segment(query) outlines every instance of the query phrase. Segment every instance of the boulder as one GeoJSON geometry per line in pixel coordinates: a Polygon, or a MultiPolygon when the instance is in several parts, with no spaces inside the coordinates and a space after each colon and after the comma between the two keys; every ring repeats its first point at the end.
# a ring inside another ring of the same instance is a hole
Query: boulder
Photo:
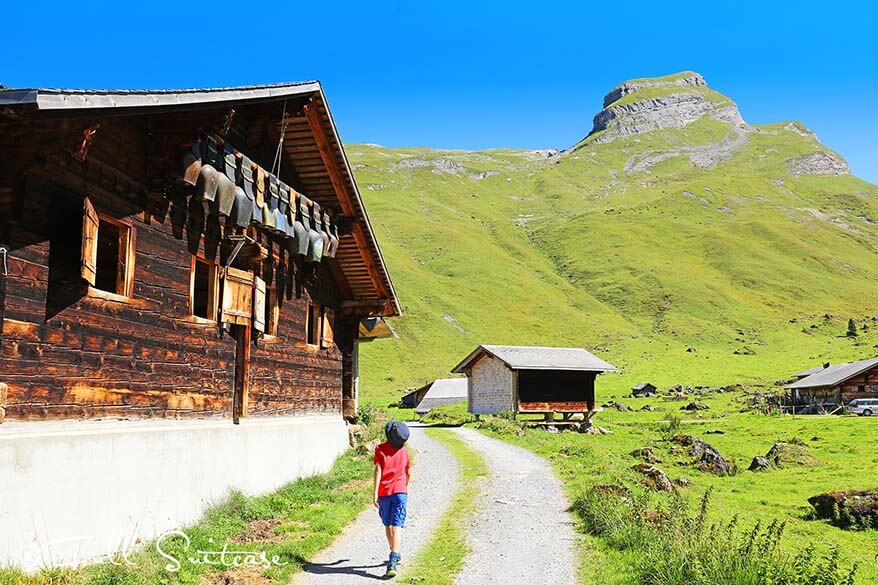
{"type": "Polygon", "coordinates": [[[643,459],[646,463],[660,463],[661,459],[657,457],[652,447],[644,447],[639,449],[635,449],[632,453],[632,456],[643,459]]]}
{"type": "Polygon", "coordinates": [[[675,480],[674,479],[674,484],[678,486],[679,487],[687,487],[691,485],[692,483],[690,480],[684,477],[680,477],[675,480]]]}
{"type": "Polygon", "coordinates": [[[770,461],[772,465],[779,467],[783,467],[791,465],[810,466],[818,465],[819,461],[812,456],[809,450],[806,446],[792,443],[779,442],[772,446],[765,457],[770,461]]]}
{"type": "Polygon", "coordinates": [[[808,499],[809,504],[813,507],[818,518],[827,519],[837,526],[845,527],[855,524],[878,528],[878,490],[848,490],[823,493],[812,497],[808,499]]]}
{"type": "Polygon", "coordinates": [[[759,456],[753,457],[753,459],[748,469],[750,471],[768,471],[771,467],[771,462],[765,457],[759,456]]]}
{"type": "Polygon", "coordinates": [[[677,435],[672,440],[681,445],[689,447],[689,455],[697,459],[693,462],[700,470],[720,476],[730,474],[732,470],[731,466],[725,459],[718,450],[708,443],[696,437],[688,435],[677,435]]]}
{"type": "Polygon", "coordinates": [[[639,410],[644,411],[654,411],[657,409],[651,405],[647,404],[648,405],[645,405],[639,410]]]}
{"type": "Polygon", "coordinates": [[[612,407],[621,412],[626,412],[634,410],[630,407],[624,404],[619,402],[614,402],[616,403],[613,403],[612,407]]]}
{"type": "Polygon", "coordinates": [[[708,405],[702,402],[691,402],[679,408],[682,410],[691,411],[705,410],[710,409],[708,405]]]}
{"type": "Polygon", "coordinates": [[[674,487],[668,476],[657,467],[645,463],[641,463],[632,467],[632,469],[643,475],[642,483],[654,491],[663,491],[670,492],[674,491],[674,487]]]}
{"type": "Polygon", "coordinates": [[[368,428],[364,425],[352,424],[348,426],[349,442],[351,448],[356,448],[365,441],[368,439],[368,428]]]}

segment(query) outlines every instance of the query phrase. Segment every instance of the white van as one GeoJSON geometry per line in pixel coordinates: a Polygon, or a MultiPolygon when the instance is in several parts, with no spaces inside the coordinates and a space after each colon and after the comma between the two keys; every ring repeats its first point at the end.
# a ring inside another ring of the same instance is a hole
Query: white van
{"type": "Polygon", "coordinates": [[[850,402],[848,406],[848,412],[855,413],[860,416],[870,416],[874,414],[878,414],[878,399],[867,399],[855,399],[850,402]]]}

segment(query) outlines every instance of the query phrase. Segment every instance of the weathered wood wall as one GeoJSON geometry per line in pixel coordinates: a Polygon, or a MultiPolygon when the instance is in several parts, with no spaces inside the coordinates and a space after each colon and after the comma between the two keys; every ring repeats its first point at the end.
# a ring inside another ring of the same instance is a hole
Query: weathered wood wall
{"type": "MultiPolygon", "coordinates": [[[[0,172],[0,245],[9,244],[8,272],[0,291],[0,379],[8,384],[8,419],[230,415],[231,411],[236,340],[190,315],[189,296],[192,254],[218,258],[217,226],[200,224],[183,202],[175,203],[157,218],[146,212],[152,206],[146,195],[157,174],[149,169],[158,165],[161,176],[174,175],[180,136],[166,139],[172,147],[157,147],[146,139],[160,125],[144,118],[105,118],[83,165],[57,146],[75,144],[84,124],[65,121],[29,123],[1,128],[0,156],[10,155],[0,172]],[[131,223],[136,233],[133,296],[127,301],[89,295],[79,276],[82,197],[87,195],[99,212],[131,223]]],[[[305,344],[305,317],[309,300],[332,307],[341,315],[339,291],[328,266],[322,265],[315,285],[303,286],[275,261],[263,263],[264,277],[283,288],[277,337],[258,342],[252,350],[248,414],[257,415],[341,411],[343,356],[338,346],[353,347],[354,326],[336,326],[337,346],[321,350],[305,344]]],[[[233,133],[246,136],[246,119],[238,115],[233,133]]]]}
{"type": "Polygon", "coordinates": [[[878,367],[874,368],[855,377],[845,382],[841,388],[842,401],[846,402],[858,398],[874,398],[878,397],[878,367]],[[858,390],[861,386],[865,388],[865,391],[858,390]]]}

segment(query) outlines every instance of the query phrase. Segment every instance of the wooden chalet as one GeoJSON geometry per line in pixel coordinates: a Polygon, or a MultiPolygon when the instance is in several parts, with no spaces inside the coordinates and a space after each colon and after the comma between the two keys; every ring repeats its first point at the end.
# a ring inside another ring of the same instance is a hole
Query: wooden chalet
{"type": "Polygon", "coordinates": [[[556,413],[570,414],[582,413],[589,417],[596,411],[594,386],[597,375],[604,372],[616,371],[615,367],[582,348],[568,348],[480,345],[453,369],[453,373],[466,373],[468,380],[468,409],[475,415],[507,413],[520,414],[541,414],[551,417],[556,413]]]}
{"type": "Polygon", "coordinates": [[[787,386],[793,404],[827,404],[842,405],[858,398],[878,398],[878,357],[866,360],[834,365],[826,364],[798,374],[797,380],[787,386]]]}
{"type": "Polygon", "coordinates": [[[354,416],[356,409],[356,356],[361,319],[399,315],[398,300],[319,82],[182,91],[97,91],[33,89],[0,89],[0,334],[0,382],[8,383],[7,416],[8,420],[114,417],[229,417],[331,412],[354,416]]]}

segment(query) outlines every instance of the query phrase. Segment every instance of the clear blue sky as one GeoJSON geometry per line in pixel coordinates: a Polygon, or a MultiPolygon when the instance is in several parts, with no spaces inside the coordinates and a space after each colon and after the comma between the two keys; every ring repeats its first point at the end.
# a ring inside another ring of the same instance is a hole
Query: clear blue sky
{"type": "Polygon", "coordinates": [[[527,2],[328,2],[190,2],[157,0],[153,2],[8,2],[4,7],[0,82],[10,86],[146,88],[221,86],[313,79],[322,80],[345,142],[374,142],[390,146],[420,145],[473,149],[491,147],[565,148],[587,134],[605,92],[624,79],[693,69],[703,74],[711,86],[737,100],[745,120],[754,123],[799,119],[848,160],[857,175],[878,183],[878,7],[870,2],[741,2],[527,2]]]}

